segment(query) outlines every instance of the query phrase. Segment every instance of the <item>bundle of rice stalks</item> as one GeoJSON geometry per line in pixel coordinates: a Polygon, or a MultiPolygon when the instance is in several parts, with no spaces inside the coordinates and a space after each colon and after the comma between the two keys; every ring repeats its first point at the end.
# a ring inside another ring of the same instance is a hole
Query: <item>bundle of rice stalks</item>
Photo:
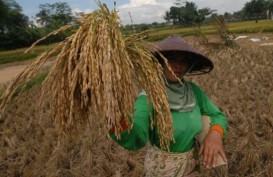
{"type": "MultiPolygon", "coordinates": [[[[133,80],[137,81],[147,93],[148,99],[153,106],[156,119],[151,120],[151,126],[158,126],[161,148],[168,149],[169,143],[173,140],[172,133],[172,121],[166,95],[162,69],[157,60],[147,48],[147,45],[143,42],[141,34],[125,37],[121,33],[119,29],[120,21],[116,11],[109,11],[105,5],[99,3],[100,9],[90,14],[83,16],[79,23],[79,27],[75,34],[69,37],[49,52],[44,53],[39,57],[19,75],[9,87],[2,98],[2,108],[7,104],[15,90],[20,85],[28,81],[38,71],[48,58],[59,52],[56,61],[42,85],[41,101],[47,100],[50,106],[52,117],[58,128],[59,129],[66,132],[75,132],[79,129],[79,125],[87,125],[88,118],[91,114],[91,108],[96,110],[96,117],[99,121],[103,118],[103,128],[108,129],[114,126],[118,137],[121,128],[119,123],[123,118],[131,128],[133,122],[128,118],[133,116],[133,105],[135,97],[133,93],[133,80]]],[[[69,28],[69,25],[59,30],[60,31],[69,28]]]]}

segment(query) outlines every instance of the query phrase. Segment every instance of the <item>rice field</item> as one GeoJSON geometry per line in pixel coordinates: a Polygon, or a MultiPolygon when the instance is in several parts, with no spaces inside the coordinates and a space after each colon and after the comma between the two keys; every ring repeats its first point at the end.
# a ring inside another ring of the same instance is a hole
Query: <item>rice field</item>
{"type": "MultiPolygon", "coordinates": [[[[98,118],[94,116],[89,117],[90,126],[82,131],[76,136],[58,139],[59,134],[50,117],[50,107],[38,108],[38,98],[41,92],[40,84],[36,84],[23,93],[21,97],[12,101],[8,106],[5,113],[0,116],[0,177],[15,177],[19,176],[30,177],[37,176],[76,177],[80,176],[93,177],[124,177],[131,176],[138,177],[142,176],[145,148],[139,152],[130,152],[120,147],[108,137],[102,128],[98,118]]],[[[188,42],[212,58],[216,68],[209,74],[186,78],[197,83],[228,117],[228,136],[225,142],[225,149],[229,162],[228,167],[223,169],[227,177],[273,177],[273,82],[273,57],[273,49],[269,46],[243,46],[235,48],[227,48],[221,45],[199,45],[196,38],[187,38],[188,42]]],[[[212,170],[204,170],[200,177],[210,177],[215,175],[212,170]]],[[[139,89],[136,85],[135,89],[136,95],[139,89]]],[[[0,91],[4,90],[5,86],[1,86],[0,91]]]]}
{"type": "Polygon", "coordinates": [[[27,49],[28,48],[23,48],[14,50],[4,51],[0,51],[0,64],[4,64],[8,63],[19,62],[28,60],[32,60],[34,59],[43,52],[51,49],[55,46],[57,45],[55,44],[52,44],[48,45],[43,45],[35,47],[31,52],[25,53],[24,53],[27,49]]]}
{"type": "MultiPolygon", "coordinates": [[[[257,23],[254,22],[256,21],[249,21],[231,22],[227,23],[227,26],[230,33],[233,34],[253,33],[267,33],[265,32],[271,33],[273,30],[273,21],[271,20],[261,20],[257,23]]],[[[149,40],[152,41],[156,41],[164,39],[166,37],[171,34],[180,34],[183,36],[197,35],[195,33],[196,29],[193,27],[182,28],[182,27],[173,27],[158,29],[154,30],[149,33],[149,40]]],[[[201,28],[203,33],[207,35],[217,33],[217,30],[214,25],[203,25],[201,28]]]]}

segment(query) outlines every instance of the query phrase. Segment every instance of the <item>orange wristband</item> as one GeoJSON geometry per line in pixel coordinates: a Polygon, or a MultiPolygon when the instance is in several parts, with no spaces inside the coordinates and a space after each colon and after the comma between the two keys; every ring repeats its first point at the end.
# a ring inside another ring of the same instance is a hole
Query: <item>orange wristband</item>
{"type": "Polygon", "coordinates": [[[212,130],[218,131],[216,132],[220,133],[220,134],[223,139],[224,133],[224,132],[223,128],[219,125],[214,125],[210,128],[210,132],[212,130]]]}

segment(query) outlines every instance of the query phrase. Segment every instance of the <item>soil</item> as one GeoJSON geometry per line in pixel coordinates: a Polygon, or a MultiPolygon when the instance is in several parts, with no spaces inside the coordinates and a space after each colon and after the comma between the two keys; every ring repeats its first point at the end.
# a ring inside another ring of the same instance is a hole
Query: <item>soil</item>
{"type": "Polygon", "coordinates": [[[20,65],[18,66],[13,66],[7,67],[0,69],[0,84],[4,84],[16,77],[19,73],[23,71],[23,69],[28,65],[20,65]]]}
{"type": "MultiPolygon", "coordinates": [[[[30,63],[31,62],[18,62],[14,63],[4,64],[0,65],[0,85],[6,84],[13,79],[27,67],[30,63]]],[[[52,65],[53,61],[49,61],[42,67],[48,67],[52,65]]]]}

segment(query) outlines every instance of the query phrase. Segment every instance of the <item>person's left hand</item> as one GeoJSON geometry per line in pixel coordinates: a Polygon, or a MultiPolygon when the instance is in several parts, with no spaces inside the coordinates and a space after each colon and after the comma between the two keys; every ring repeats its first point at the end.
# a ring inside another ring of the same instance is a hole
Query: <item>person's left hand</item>
{"type": "Polygon", "coordinates": [[[203,165],[207,167],[206,168],[216,167],[217,164],[218,154],[222,157],[225,162],[227,162],[227,159],[223,149],[222,140],[221,134],[214,130],[213,130],[209,132],[205,138],[199,150],[199,155],[203,155],[203,165]]]}

